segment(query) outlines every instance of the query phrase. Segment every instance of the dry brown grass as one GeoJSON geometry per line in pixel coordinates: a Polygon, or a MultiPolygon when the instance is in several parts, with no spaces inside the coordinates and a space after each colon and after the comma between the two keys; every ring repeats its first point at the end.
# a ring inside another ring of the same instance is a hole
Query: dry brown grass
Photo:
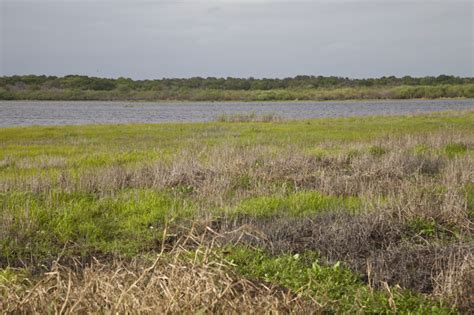
{"type": "Polygon", "coordinates": [[[101,263],[97,261],[78,272],[56,265],[51,271],[40,277],[34,285],[12,284],[2,285],[7,295],[0,305],[0,311],[8,313],[103,313],[183,313],[267,313],[310,312],[316,309],[310,303],[303,301],[286,291],[273,286],[243,279],[228,272],[225,267],[209,263],[188,263],[176,261],[171,264],[158,262],[152,266],[137,262],[127,262],[101,263]]]}
{"type": "Polygon", "coordinates": [[[75,261],[67,266],[55,262],[50,271],[33,278],[20,278],[9,281],[0,281],[0,292],[3,298],[0,302],[0,313],[49,313],[62,314],[85,313],[145,313],[149,314],[164,313],[168,314],[187,313],[230,313],[234,314],[249,313],[312,313],[318,310],[319,305],[310,299],[302,297],[282,288],[269,284],[243,278],[233,272],[231,263],[215,255],[213,249],[213,241],[201,246],[204,234],[199,238],[189,235],[158,255],[130,260],[116,260],[104,262],[94,259],[85,265],[75,261]]]}
{"type": "Polygon", "coordinates": [[[472,252],[464,256],[458,252],[450,253],[445,259],[447,262],[447,266],[439,273],[435,279],[435,283],[434,294],[440,296],[445,300],[450,302],[457,306],[460,311],[464,311],[466,314],[473,311],[474,307],[474,253],[472,252]]]}

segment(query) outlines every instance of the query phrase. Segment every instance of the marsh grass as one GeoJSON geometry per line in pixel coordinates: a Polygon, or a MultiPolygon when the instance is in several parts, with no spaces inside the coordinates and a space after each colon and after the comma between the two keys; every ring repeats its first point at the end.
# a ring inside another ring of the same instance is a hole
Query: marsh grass
{"type": "Polygon", "coordinates": [[[134,310],[169,312],[187,311],[234,312],[241,310],[265,310],[305,312],[310,308],[323,311],[356,311],[354,301],[371,305],[357,310],[389,311],[416,310],[415,305],[431,305],[448,312],[441,303],[449,303],[465,313],[473,309],[471,285],[474,223],[474,166],[473,137],[472,112],[393,118],[360,118],[264,123],[253,122],[123,127],[122,135],[115,127],[50,127],[1,129],[0,190],[0,293],[19,311],[47,312],[84,310],[105,312],[134,310]],[[311,266],[290,261],[294,255],[304,256],[310,252],[318,256],[318,268],[330,270],[338,261],[349,279],[359,279],[345,288],[344,275],[340,287],[330,287],[330,279],[339,279],[339,269],[319,279],[328,285],[302,297],[300,287],[308,289],[306,280],[313,279],[311,266]],[[165,249],[176,261],[160,258],[158,273],[146,273],[151,263],[146,259],[165,249]],[[194,255],[197,249],[214,257],[203,265],[194,265],[185,258],[194,255]],[[234,264],[227,262],[222,248],[229,248],[234,264]],[[330,294],[348,292],[349,301],[330,294]],[[195,266],[202,277],[195,279],[191,274],[195,266]],[[93,292],[97,293],[102,302],[93,304],[93,292]],[[189,236],[191,229],[194,241],[178,241],[189,236]],[[301,274],[301,279],[288,277],[290,273],[301,274]],[[217,234],[217,238],[209,236],[209,228],[217,234]],[[253,275],[254,268],[267,270],[253,275]],[[216,305],[208,301],[222,297],[216,305]],[[190,292],[180,292],[179,288],[189,288],[190,292]],[[425,298],[437,300],[425,304],[425,298]],[[140,278],[141,285],[131,285],[140,278]],[[56,287],[55,294],[46,294],[56,287]]]}

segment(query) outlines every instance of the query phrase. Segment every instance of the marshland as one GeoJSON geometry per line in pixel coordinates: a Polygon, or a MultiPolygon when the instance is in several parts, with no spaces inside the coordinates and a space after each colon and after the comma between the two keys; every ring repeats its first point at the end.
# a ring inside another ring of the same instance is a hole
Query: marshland
{"type": "Polygon", "coordinates": [[[0,0],[0,314],[474,314],[474,90],[473,1],[263,0],[107,1],[0,0]]]}
{"type": "Polygon", "coordinates": [[[255,114],[219,117],[215,122],[111,125],[13,127],[0,129],[0,311],[6,312],[74,313],[78,312],[211,313],[271,312],[326,313],[470,313],[474,307],[474,110],[395,116],[378,116],[292,120],[255,114]]]}

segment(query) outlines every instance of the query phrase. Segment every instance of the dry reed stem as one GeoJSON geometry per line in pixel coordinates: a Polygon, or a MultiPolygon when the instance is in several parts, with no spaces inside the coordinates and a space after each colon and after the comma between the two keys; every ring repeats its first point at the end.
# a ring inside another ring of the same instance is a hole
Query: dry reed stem
{"type": "Polygon", "coordinates": [[[271,285],[242,278],[233,273],[231,264],[213,254],[213,241],[197,248],[193,253],[182,245],[191,242],[197,244],[203,241],[203,236],[189,234],[186,238],[177,242],[169,252],[160,251],[151,266],[143,259],[136,259],[129,261],[120,260],[104,263],[94,260],[88,265],[75,270],[56,263],[50,271],[40,276],[34,286],[26,285],[20,281],[14,282],[0,283],[0,293],[3,293],[3,300],[0,304],[0,313],[55,313],[60,314],[101,312],[109,314],[116,313],[166,313],[170,314],[191,312],[218,313],[286,313],[290,312],[311,313],[318,310],[318,304],[309,299],[303,298],[289,291],[271,285]],[[194,259],[189,258],[194,254],[194,259]]]}

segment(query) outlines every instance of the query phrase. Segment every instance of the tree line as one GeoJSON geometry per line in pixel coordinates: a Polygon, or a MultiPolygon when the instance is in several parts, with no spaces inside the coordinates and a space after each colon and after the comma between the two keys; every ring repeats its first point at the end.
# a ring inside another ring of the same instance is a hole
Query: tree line
{"type": "Polygon", "coordinates": [[[135,80],[121,77],[116,79],[92,77],[77,75],[70,75],[62,77],[39,75],[26,75],[24,76],[8,76],[0,77],[0,87],[10,90],[47,90],[64,89],[106,91],[117,90],[126,91],[130,90],[141,91],[152,91],[190,89],[235,90],[259,90],[292,89],[332,88],[353,87],[379,87],[402,86],[429,86],[474,83],[474,78],[468,78],[446,75],[419,77],[406,76],[402,77],[389,76],[378,78],[356,79],[332,76],[312,76],[302,75],[289,78],[236,78],[229,77],[225,78],[208,77],[176,78],[167,78],[152,80],[135,80]]]}
{"type": "Polygon", "coordinates": [[[387,77],[363,79],[354,79],[341,77],[303,76],[281,79],[229,78],[200,77],[181,79],[134,80],[127,78],[114,79],[72,75],[62,77],[50,76],[25,75],[19,76],[0,77],[0,100],[141,100],[145,101],[168,100],[209,101],[268,101],[373,99],[454,98],[458,97],[467,98],[474,98],[474,78],[465,78],[445,75],[415,78],[408,76],[398,78],[393,76],[387,77]]]}

